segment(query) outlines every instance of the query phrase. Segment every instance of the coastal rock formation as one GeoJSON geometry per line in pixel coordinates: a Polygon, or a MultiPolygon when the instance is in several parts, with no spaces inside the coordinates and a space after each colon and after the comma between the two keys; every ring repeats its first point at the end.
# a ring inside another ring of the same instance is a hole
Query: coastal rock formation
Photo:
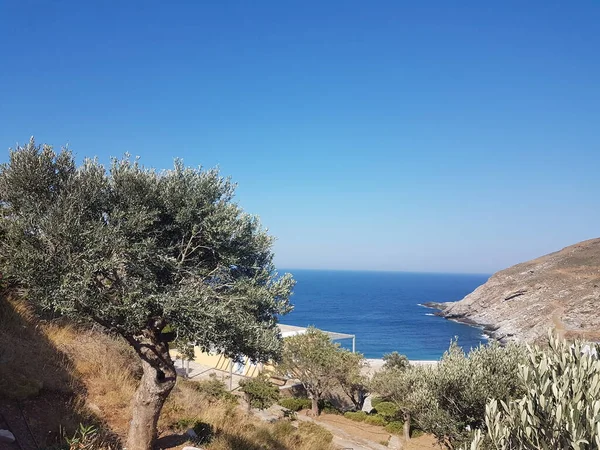
{"type": "Polygon", "coordinates": [[[462,322],[483,325],[495,337],[502,340],[536,341],[546,337],[548,329],[551,328],[566,338],[580,338],[592,341],[600,341],[600,238],[586,241],[567,247],[561,250],[498,272],[491,276],[487,282],[458,302],[438,304],[441,316],[462,322]]]}

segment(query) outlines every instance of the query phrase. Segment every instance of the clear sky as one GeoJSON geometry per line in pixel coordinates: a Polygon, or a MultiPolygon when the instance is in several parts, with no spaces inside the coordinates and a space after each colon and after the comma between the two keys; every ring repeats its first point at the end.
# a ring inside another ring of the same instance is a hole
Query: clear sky
{"type": "Polygon", "coordinates": [[[7,160],[7,149],[36,136],[37,141],[69,146],[80,157],[97,155],[103,161],[126,152],[141,156],[147,166],[170,168],[174,157],[182,157],[188,165],[218,166],[239,183],[237,200],[247,211],[258,214],[277,239],[275,260],[280,267],[465,272],[488,273],[600,234],[600,1],[411,2],[393,1],[274,1],[270,2],[52,1],[6,0],[0,3],[0,162],[7,160]]]}

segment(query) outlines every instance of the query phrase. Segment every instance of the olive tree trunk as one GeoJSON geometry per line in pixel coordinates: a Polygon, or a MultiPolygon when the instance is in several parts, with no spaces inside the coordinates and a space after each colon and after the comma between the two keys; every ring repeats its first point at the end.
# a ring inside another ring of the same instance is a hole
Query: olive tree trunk
{"type": "Polygon", "coordinates": [[[404,419],[403,432],[404,436],[407,441],[410,440],[411,417],[411,413],[404,413],[404,419]]]}
{"type": "Polygon", "coordinates": [[[319,400],[319,395],[314,395],[314,393],[311,397],[312,402],[312,406],[311,411],[312,416],[317,417],[319,414],[319,404],[318,406],[319,400]]]}
{"type": "Polygon", "coordinates": [[[129,429],[126,446],[127,450],[152,450],[157,436],[157,423],[163,406],[170,393],[175,385],[177,373],[168,351],[168,343],[155,342],[151,344],[133,345],[141,358],[143,373],[141,380],[132,402],[132,418],[129,429]]]}

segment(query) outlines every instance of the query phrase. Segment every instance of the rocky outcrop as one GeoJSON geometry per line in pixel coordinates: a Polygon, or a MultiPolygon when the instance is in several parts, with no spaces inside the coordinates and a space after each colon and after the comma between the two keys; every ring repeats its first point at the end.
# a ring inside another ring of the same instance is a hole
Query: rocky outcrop
{"type": "Polygon", "coordinates": [[[592,239],[565,248],[559,251],[509,268],[496,273],[484,284],[458,302],[430,305],[440,309],[439,315],[454,320],[484,326],[490,334],[501,340],[537,341],[546,337],[549,327],[567,338],[580,338],[593,341],[600,341],[600,239],[592,239]]]}

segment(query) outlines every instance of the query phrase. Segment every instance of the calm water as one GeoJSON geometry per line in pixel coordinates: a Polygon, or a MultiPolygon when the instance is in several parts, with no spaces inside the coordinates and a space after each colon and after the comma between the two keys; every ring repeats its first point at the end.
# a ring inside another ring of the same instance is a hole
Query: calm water
{"type": "Polygon", "coordinates": [[[428,301],[441,302],[459,300],[486,281],[488,275],[424,274],[418,273],[294,270],[285,270],[292,273],[297,281],[292,301],[295,307],[293,312],[281,319],[282,323],[300,326],[312,325],[324,330],[355,334],[357,351],[364,353],[367,358],[379,358],[385,353],[396,351],[405,354],[411,359],[438,359],[448,347],[450,340],[457,335],[460,343],[466,350],[485,341],[480,329],[456,323],[432,315],[433,311],[418,305],[428,301]]]}

